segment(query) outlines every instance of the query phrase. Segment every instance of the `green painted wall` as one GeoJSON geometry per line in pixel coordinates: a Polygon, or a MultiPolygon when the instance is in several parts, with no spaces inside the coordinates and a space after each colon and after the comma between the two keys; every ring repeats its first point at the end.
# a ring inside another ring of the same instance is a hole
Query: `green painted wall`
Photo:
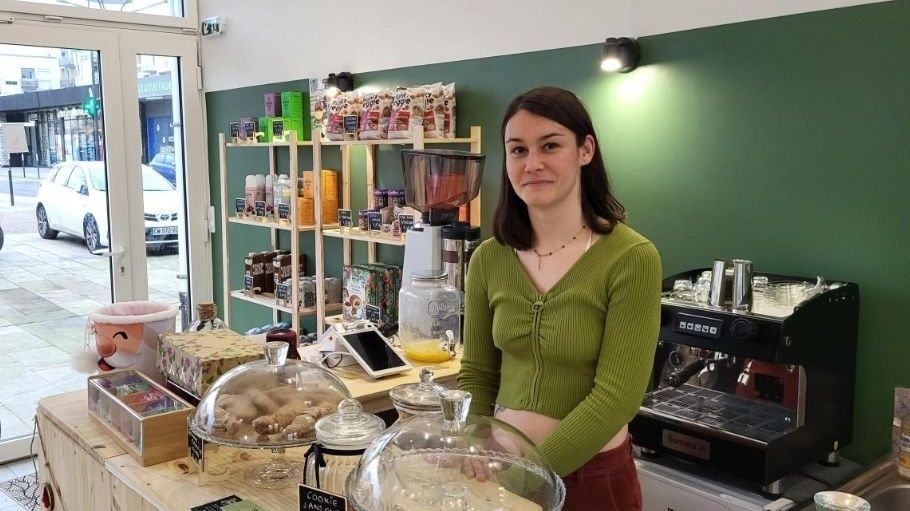
{"type": "MultiPolygon", "coordinates": [[[[576,90],[592,111],[616,193],[631,213],[629,224],[653,240],[661,251],[666,274],[709,264],[714,257],[746,257],[754,260],[757,271],[824,276],[858,282],[862,293],[854,444],[846,453],[865,463],[889,448],[892,388],[910,384],[910,355],[900,316],[910,300],[908,214],[904,196],[910,188],[910,1],[895,1],[641,38],[644,65],[628,75],[605,75],[598,70],[598,45],[359,74],[357,84],[388,85],[456,81],[460,132],[472,124],[483,125],[487,164],[483,190],[483,217],[486,237],[497,196],[502,154],[498,132],[502,110],[515,93],[544,83],[576,90]]],[[[212,197],[218,197],[216,133],[227,130],[229,120],[261,110],[262,92],[305,87],[304,81],[207,94],[212,197]]],[[[240,196],[245,165],[266,168],[265,155],[246,150],[231,152],[231,196],[240,196]]],[[[268,243],[264,233],[236,229],[245,237],[232,236],[234,286],[239,285],[239,255],[268,243]]],[[[379,182],[387,186],[402,182],[396,151],[386,148],[379,155],[379,182]]],[[[241,326],[263,323],[269,315],[234,301],[241,326]]],[[[220,296],[221,243],[215,235],[216,296],[220,296]]],[[[400,249],[390,248],[387,257],[400,257],[400,249]]]]}

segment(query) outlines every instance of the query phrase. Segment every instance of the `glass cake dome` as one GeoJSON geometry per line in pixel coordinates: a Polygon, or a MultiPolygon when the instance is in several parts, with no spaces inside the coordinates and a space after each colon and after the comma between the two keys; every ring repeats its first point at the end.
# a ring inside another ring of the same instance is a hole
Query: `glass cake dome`
{"type": "MultiPolygon", "coordinates": [[[[204,395],[189,422],[190,431],[199,437],[210,442],[238,447],[272,449],[279,456],[286,447],[304,446],[316,440],[316,422],[321,418],[335,414],[339,402],[350,397],[350,392],[338,377],[320,367],[308,362],[286,358],[288,347],[286,342],[274,341],[265,343],[265,359],[247,363],[234,368],[222,375],[204,395]]],[[[247,479],[260,486],[272,488],[295,485],[300,472],[279,457],[247,474],[247,479]]]]}
{"type": "Polygon", "coordinates": [[[564,485],[529,439],[515,428],[494,418],[468,415],[471,393],[449,389],[441,395],[442,413],[419,414],[397,422],[376,439],[363,455],[358,469],[347,479],[346,494],[353,509],[359,511],[436,510],[493,511],[519,510],[552,511],[561,509],[565,498],[564,485]]]}

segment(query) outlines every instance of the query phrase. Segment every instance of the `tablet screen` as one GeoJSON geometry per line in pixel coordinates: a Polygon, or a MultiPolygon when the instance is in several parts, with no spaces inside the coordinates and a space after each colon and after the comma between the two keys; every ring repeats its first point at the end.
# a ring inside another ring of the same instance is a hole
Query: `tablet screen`
{"type": "Polygon", "coordinates": [[[405,366],[408,364],[374,331],[365,331],[363,332],[342,334],[350,348],[356,352],[373,371],[380,371],[392,368],[405,366]]]}

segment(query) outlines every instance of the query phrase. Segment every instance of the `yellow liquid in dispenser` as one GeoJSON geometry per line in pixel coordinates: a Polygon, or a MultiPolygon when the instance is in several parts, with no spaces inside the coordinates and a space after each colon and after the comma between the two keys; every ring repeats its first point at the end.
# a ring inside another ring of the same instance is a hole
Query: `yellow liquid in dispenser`
{"type": "Polygon", "coordinates": [[[440,348],[440,340],[430,339],[432,340],[402,342],[402,348],[407,358],[413,361],[418,362],[436,363],[448,361],[451,357],[448,352],[440,348]]]}

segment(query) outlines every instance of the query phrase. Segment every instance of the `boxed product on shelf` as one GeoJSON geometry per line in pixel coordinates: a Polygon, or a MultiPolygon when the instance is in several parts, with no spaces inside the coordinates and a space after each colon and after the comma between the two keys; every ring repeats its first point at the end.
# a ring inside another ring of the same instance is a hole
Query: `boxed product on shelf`
{"type": "Polygon", "coordinates": [[[281,116],[283,117],[303,119],[303,94],[299,91],[285,91],[280,93],[281,105],[281,116]]]}
{"type": "Polygon", "coordinates": [[[186,456],[187,418],[193,409],[191,405],[174,395],[137,370],[123,370],[89,377],[87,387],[89,416],[108,431],[119,445],[144,466],[165,462],[186,456]]]}
{"type": "Polygon", "coordinates": [[[267,272],[266,266],[271,264],[271,252],[253,252],[248,254],[244,260],[245,268],[244,289],[248,295],[257,295],[266,292],[273,292],[273,282],[271,286],[267,281],[270,276],[267,272]]]}
{"type": "MultiPolygon", "coordinates": [[[[290,251],[278,251],[272,260],[273,270],[273,277],[276,293],[278,284],[292,277],[292,271],[293,269],[291,255],[290,251]]],[[[306,269],[306,254],[300,252],[298,259],[298,265],[299,275],[305,275],[306,269]]]]}
{"type": "Polygon", "coordinates": [[[222,374],[239,365],[261,358],[263,354],[261,346],[228,329],[168,334],[162,335],[159,344],[157,360],[158,369],[170,380],[197,396],[203,396],[208,389],[222,374]]]}
{"type": "Polygon", "coordinates": [[[259,128],[264,135],[258,140],[261,142],[268,143],[272,142],[272,122],[274,119],[274,117],[268,116],[262,116],[257,119],[259,128]]]}
{"type": "Polygon", "coordinates": [[[264,114],[268,117],[282,117],[282,110],[281,97],[280,93],[266,93],[264,96],[264,114]]]}
{"type": "Polygon", "coordinates": [[[361,265],[345,265],[343,269],[342,314],[344,321],[369,319],[368,308],[378,309],[379,313],[378,321],[380,325],[397,322],[398,292],[401,285],[401,271],[399,267],[380,263],[361,265]]]}

